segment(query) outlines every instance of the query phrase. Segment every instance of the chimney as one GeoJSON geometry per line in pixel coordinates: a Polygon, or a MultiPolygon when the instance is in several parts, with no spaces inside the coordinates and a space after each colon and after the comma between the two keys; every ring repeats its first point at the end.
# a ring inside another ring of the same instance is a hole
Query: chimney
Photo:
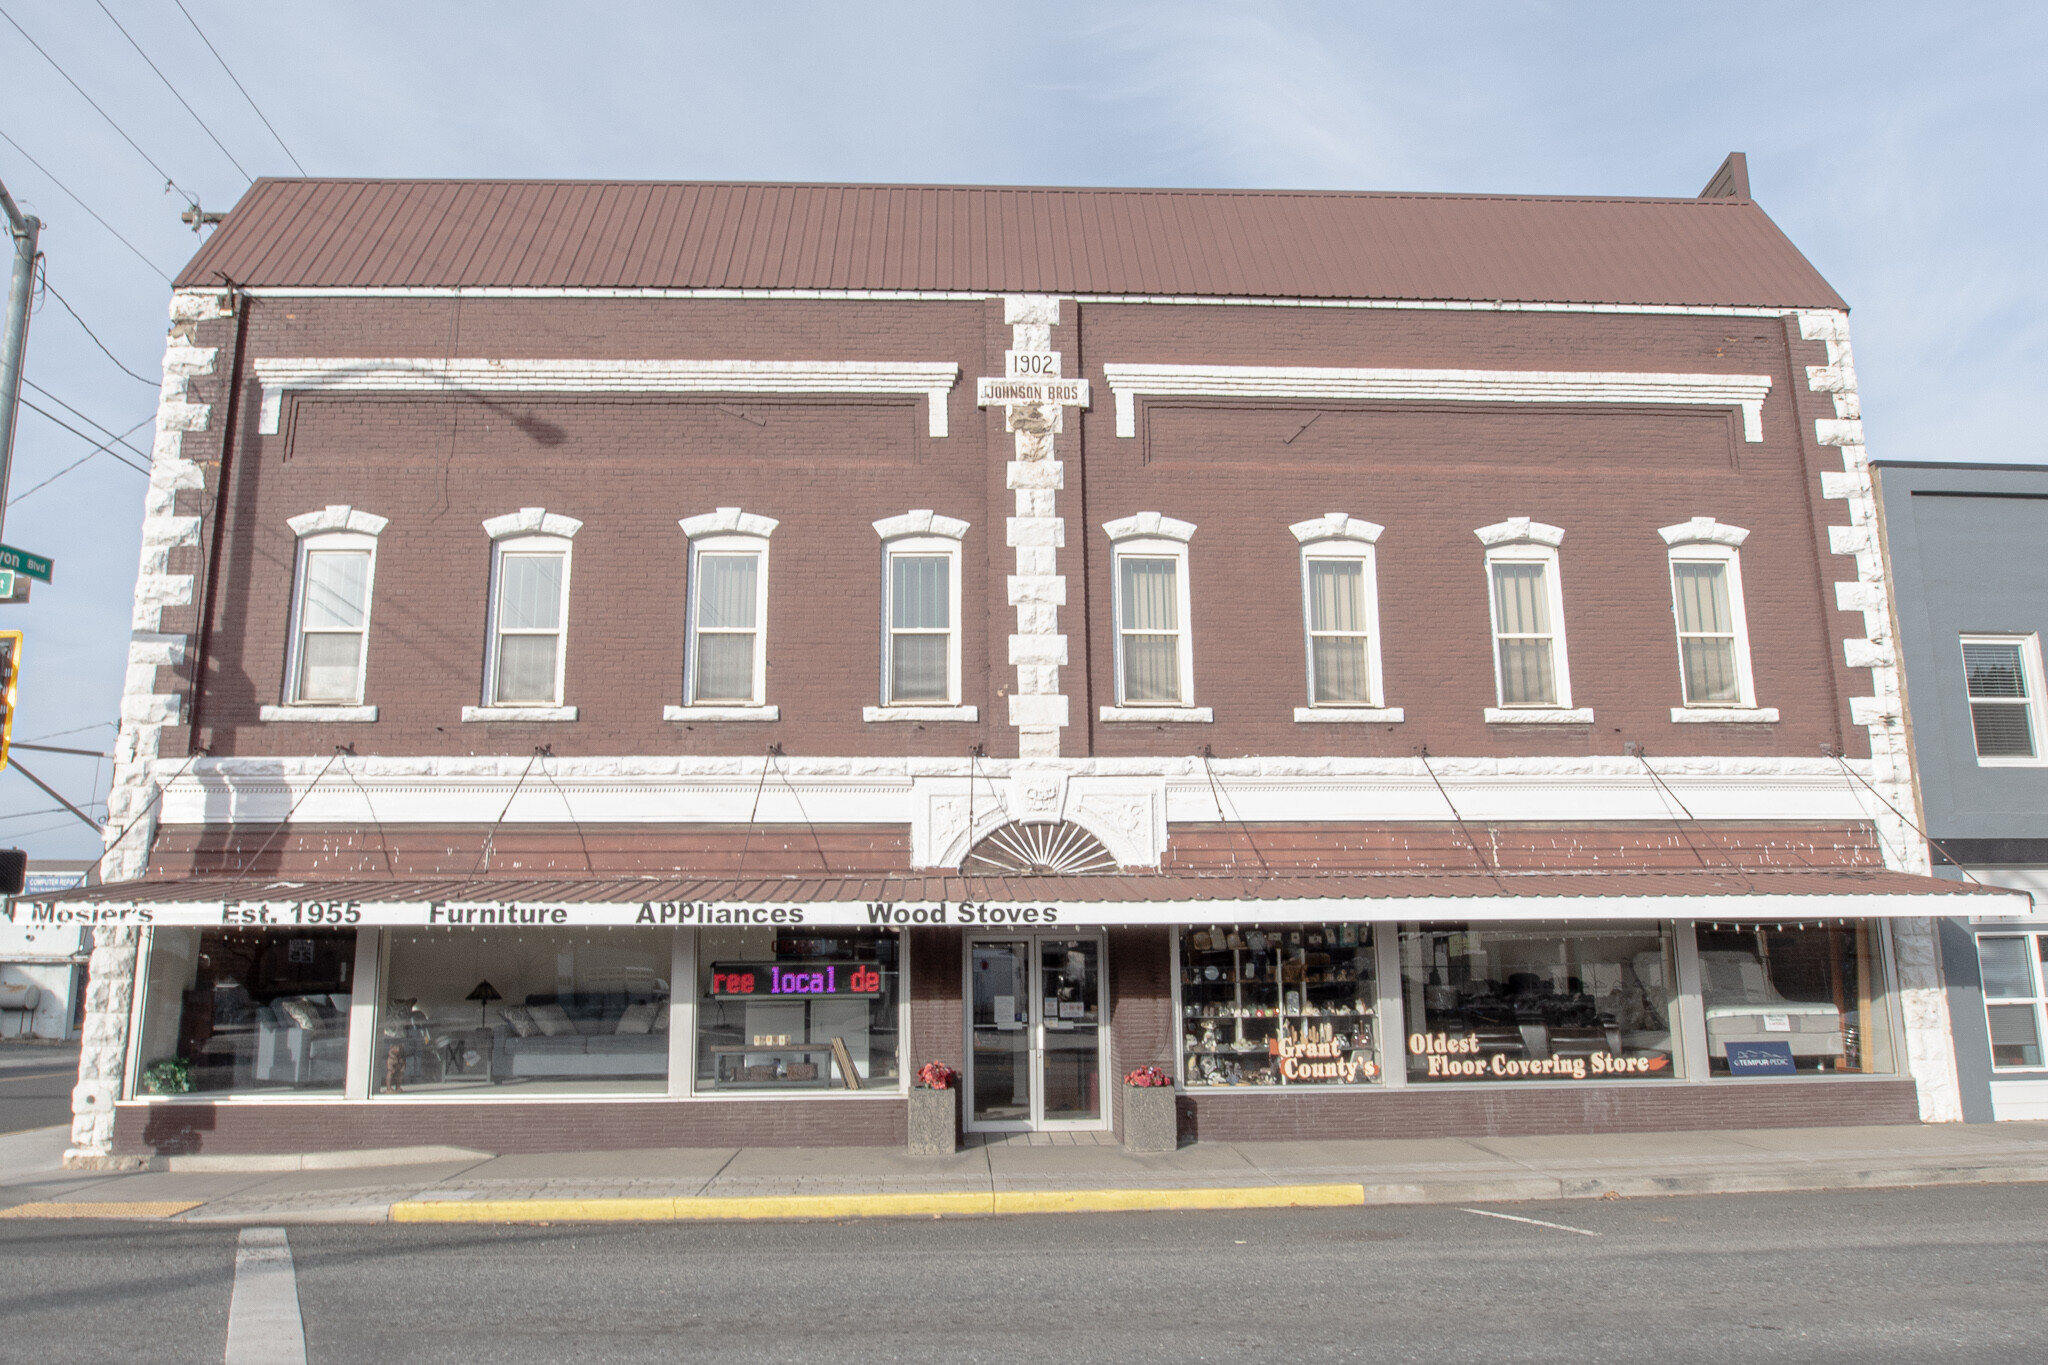
{"type": "Polygon", "coordinates": [[[1745,153],[1731,152],[1697,197],[1702,199],[1731,198],[1746,200],[1751,198],[1745,153]]]}

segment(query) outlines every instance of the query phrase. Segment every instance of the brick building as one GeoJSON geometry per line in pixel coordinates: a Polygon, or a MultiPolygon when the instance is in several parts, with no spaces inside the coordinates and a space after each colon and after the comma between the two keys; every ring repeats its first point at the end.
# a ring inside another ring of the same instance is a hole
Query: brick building
{"type": "Polygon", "coordinates": [[[1902,815],[1913,802],[1844,304],[1752,201],[1738,156],[1697,200],[735,185],[262,180],[176,282],[104,886],[17,912],[96,926],[76,1158],[451,1143],[496,1151],[717,1143],[902,1142],[910,1077],[928,1060],[960,1069],[966,1129],[1116,1131],[1125,1072],[1157,1065],[1177,1080],[1183,1138],[1517,1132],[1956,1118],[1958,1100],[1928,899],[1998,912],[2019,898],[1934,881],[1902,815]]]}

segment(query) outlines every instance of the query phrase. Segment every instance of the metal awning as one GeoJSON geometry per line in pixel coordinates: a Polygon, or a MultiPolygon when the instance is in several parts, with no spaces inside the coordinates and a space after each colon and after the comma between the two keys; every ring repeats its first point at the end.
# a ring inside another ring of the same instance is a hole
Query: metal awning
{"type": "Polygon", "coordinates": [[[921,875],[718,878],[163,880],[119,883],[15,900],[11,915],[16,924],[496,927],[592,926],[1098,926],[1239,923],[1572,920],[1798,921],[1825,918],[2029,915],[2034,909],[2028,893],[1878,869],[1731,869],[1512,873],[1157,874],[991,877],[921,875]]]}

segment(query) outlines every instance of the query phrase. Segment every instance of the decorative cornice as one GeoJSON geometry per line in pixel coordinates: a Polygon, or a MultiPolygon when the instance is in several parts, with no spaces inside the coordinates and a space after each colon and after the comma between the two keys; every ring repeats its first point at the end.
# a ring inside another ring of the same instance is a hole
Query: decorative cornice
{"type": "Polygon", "coordinates": [[[1458,401],[1500,403],[1615,403],[1741,407],[1745,442],[1761,442],[1761,406],[1772,384],[1770,375],[1479,370],[1374,369],[1138,364],[1107,364],[1103,371],[1115,397],[1118,437],[1136,436],[1136,400],[1140,397],[1199,397],[1239,399],[1458,401]]]}
{"type": "Polygon", "coordinates": [[[928,432],[934,438],[948,435],[947,396],[959,377],[959,365],[947,362],[557,359],[259,358],[252,363],[263,390],[258,432],[277,434],[285,392],[472,394],[607,394],[611,393],[740,394],[863,394],[920,395],[929,399],[928,432]]]}
{"type": "Polygon", "coordinates": [[[1529,517],[1511,517],[1501,522],[1477,529],[1474,534],[1489,548],[1520,543],[1534,543],[1554,548],[1560,546],[1565,533],[1562,528],[1532,521],[1529,517]]]}
{"type": "Polygon", "coordinates": [[[1188,542],[1196,530],[1196,524],[1164,516],[1157,512],[1147,511],[1105,523],[1103,528],[1113,542],[1140,537],[1156,537],[1188,542]]]}
{"type": "Polygon", "coordinates": [[[347,531],[376,536],[388,525],[388,519],[358,510],[348,505],[328,505],[323,510],[290,518],[287,523],[298,537],[303,537],[324,532],[347,531]]]}
{"type": "Polygon", "coordinates": [[[524,534],[540,534],[572,539],[584,524],[579,520],[547,512],[542,508],[533,507],[483,521],[482,526],[493,541],[524,534]]]}
{"type": "Polygon", "coordinates": [[[1374,545],[1384,529],[1380,524],[1353,518],[1342,512],[1332,512],[1321,518],[1296,523],[1288,527],[1296,539],[1303,544],[1332,539],[1350,540],[1374,545]]]}
{"type": "Polygon", "coordinates": [[[1716,544],[1734,547],[1742,545],[1749,533],[1746,529],[1720,523],[1710,517],[1695,516],[1685,523],[1660,528],[1658,534],[1669,547],[1690,544],[1716,544]]]}
{"type": "Polygon", "coordinates": [[[931,509],[917,509],[904,514],[875,521],[872,525],[880,538],[888,540],[915,535],[929,535],[962,540],[970,527],[970,522],[935,514],[931,509]]]}
{"type": "Polygon", "coordinates": [[[696,539],[718,534],[741,534],[768,539],[779,525],[779,521],[773,518],[745,512],[737,507],[719,507],[714,512],[682,519],[679,524],[687,538],[696,539]]]}

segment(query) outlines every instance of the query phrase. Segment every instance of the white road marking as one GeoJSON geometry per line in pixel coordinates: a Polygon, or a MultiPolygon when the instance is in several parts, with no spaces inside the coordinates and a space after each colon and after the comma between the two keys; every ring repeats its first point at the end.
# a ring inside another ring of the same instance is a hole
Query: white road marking
{"type": "Polygon", "coordinates": [[[230,1306],[224,1365],[306,1365],[306,1352],[293,1261],[285,1229],[278,1227],[248,1227],[241,1230],[236,1251],[235,1277],[230,1306]]]}
{"type": "Polygon", "coordinates": [[[1602,1235],[1596,1232],[1542,1220],[1477,1209],[1463,1209],[1460,1211],[1482,1216],[1534,1225],[1590,1237],[1597,1237],[1602,1235]]]}

